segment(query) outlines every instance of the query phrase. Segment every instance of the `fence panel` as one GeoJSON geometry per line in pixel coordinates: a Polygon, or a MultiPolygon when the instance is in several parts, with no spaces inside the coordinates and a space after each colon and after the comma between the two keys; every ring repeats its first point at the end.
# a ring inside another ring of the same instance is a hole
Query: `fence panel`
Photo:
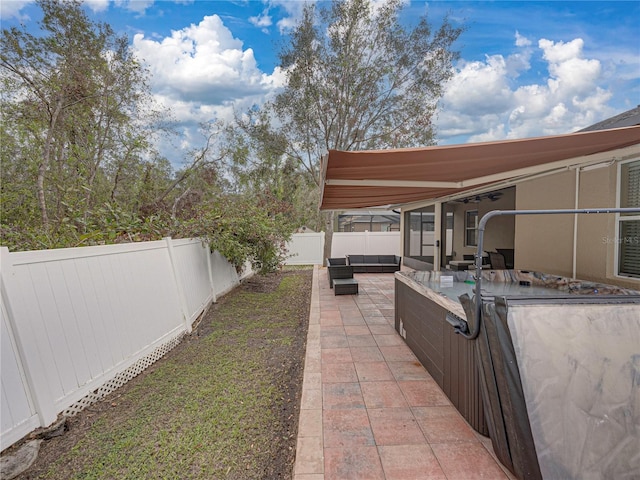
{"type": "MultiPolygon", "coordinates": [[[[3,450],[35,428],[51,424],[62,411],[75,409],[79,400],[116,388],[168,351],[179,339],[212,300],[237,286],[240,279],[234,267],[216,251],[213,255],[199,240],[166,240],[120,245],[10,253],[7,248],[1,247],[2,336],[1,341],[2,418],[0,440],[3,450]]],[[[250,269],[246,270],[242,275],[251,275],[250,269]]]]}
{"type": "Polygon", "coordinates": [[[314,232],[312,233],[293,234],[290,241],[286,244],[289,255],[285,263],[288,265],[323,265],[323,256],[325,237],[325,232],[314,232]]]}
{"type": "Polygon", "coordinates": [[[333,235],[331,257],[343,257],[349,254],[368,254],[372,255],[387,254],[401,255],[400,232],[335,232],[333,235]]]}
{"type": "Polygon", "coordinates": [[[215,251],[210,254],[210,257],[214,293],[217,298],[230,291],[238,285],[240,281],[240,278],[234,266],[229,263],[219,252],[215,251]]]}
{"type": "Polygon", "coordinates": [[[15,340],[9,322],[8,315],[5,310],[5,303],[4,298],[0,307],[1,326],[0,337],[0,362],[2,373],[1,377],[0,430],[1,448],[12,444],[40,425],[37,413],[30,396],[27,380],[23,369],[15,340]]]}
{"type": "Polygon", "coordinates": [[[172,240],[172,249],[177,278],[183,294],[187,310],[188,325],[192,324],[200,314],[213,299],[213,291],[209,274],[208,256],[209,252],[208,246],[199,240],[172,240]]]}
{"type": "MultiPolygon", "coordinates": [[[[7,287],[13,313],[16,319],[17,335],[25,352],[30,370],[47,383],[37,382],[35,387],[42,390],[35,395],[53,401],[55,412],[62,411],[97,387],[114,371],[122,370],[135,360],[138,353],[181,327],[181,316],[167,251],[162,242],[149,242],[144,244],[107,247],[102,250],[93,249],[93,256],[84,251],[81,258],[75,258],[73,249],[51,250],[47,258],[33,259],[29,252],[18,252],[11,255],[12,278],[7,287]]],[[[52,420],[48,415],[44,422],[52,420]]]]}

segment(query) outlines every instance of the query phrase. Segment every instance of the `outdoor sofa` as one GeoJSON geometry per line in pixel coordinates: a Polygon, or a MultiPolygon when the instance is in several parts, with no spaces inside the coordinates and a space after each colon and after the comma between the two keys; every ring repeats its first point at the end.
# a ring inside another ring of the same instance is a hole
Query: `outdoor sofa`
{"type": "Polygon", "coordinates": [[[347,265],[352,266],[354,273],[392,273],[400,270],[401,257],[396,255],[346,255],[347,265]]]}

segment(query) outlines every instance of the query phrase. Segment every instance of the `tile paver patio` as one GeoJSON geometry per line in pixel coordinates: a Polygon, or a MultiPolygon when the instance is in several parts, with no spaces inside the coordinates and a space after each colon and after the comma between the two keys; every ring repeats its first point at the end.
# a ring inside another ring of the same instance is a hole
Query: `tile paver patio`
{"type": "Polygon", "coordinates": [[[294,476],[294,480],[353,480],[357,479],[406,480],[416,479],[465,480],[480,479],[505,480],[514,478],[494,458],[489,440],[476,434],[451,404],[437,384],[422,366],[394,329],[394,276],[390,274],[358,274],[359,294],[335,296],[333,290],[329,288],[326,268],[315,266],[314,276],[294,476]]]}

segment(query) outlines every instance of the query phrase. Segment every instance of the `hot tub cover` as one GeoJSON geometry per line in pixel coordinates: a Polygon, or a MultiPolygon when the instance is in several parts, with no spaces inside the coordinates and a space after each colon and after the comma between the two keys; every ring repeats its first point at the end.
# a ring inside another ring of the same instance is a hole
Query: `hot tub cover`
{"type": "MultiPolygon", "coordinates": [[[[640,309],[640,295],[609,296],[581,296],[558,299],[509,297],[483,299],[483,321],[477,343],[485,409],[494,450],[500,461],[521,479],[603,479],[640,478],[640,309]]],[[[467,295],[461,298],[468,318],[473,318],[474,304],[467,295]]]]}

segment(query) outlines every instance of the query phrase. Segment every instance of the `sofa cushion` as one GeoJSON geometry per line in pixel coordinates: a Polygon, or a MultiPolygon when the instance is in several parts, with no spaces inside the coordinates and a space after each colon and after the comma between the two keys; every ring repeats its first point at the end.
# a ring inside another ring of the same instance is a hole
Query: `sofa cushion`
{"type": "Polygon", "coordinates": [[[364,258],[363,263],[370,264],[375,264],[380,263],[379,256],[377,255],[364,255],[364,258]]]}
{"type": "Polygon", "coordinates": [[[364,261],[364,255],[348,255],[349,263],[363,263],[364,261]]]}
{"type": "Polygon", "coordinates": [[[386,264],[395,264],[397,263],[395,255],[379,255],[379,263],[386,264]]]}

